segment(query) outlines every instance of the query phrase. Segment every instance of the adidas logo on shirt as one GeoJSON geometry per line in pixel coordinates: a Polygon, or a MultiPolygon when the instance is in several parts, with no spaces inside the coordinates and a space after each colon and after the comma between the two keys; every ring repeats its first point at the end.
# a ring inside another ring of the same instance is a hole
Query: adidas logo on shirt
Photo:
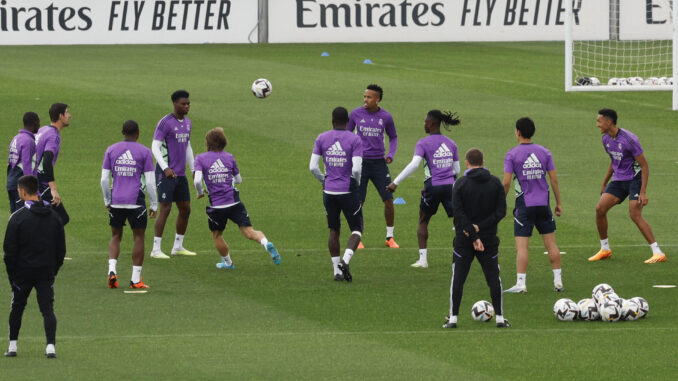
{"type": "Polygon", "coordinates": [[[339,141],[337,141],[326,151],[326,155],[331,156],[346,156],[346,152],[343,149],[339,141]]]}
{"type": "Polygon", "coordinates": [[[134,159],[130,150],[127,150],[126,152],[119,156],[116,160],[115,164],[122,165],[122,164],[131,165],[136,165],[136,161],[134,159]]]}
{"type": "Polygon", "coordinates": [[[211,166],[209,170],[209,173],[224,173],[228,172],[228,170],[223,163],[219,157],[211,166]]]}
{"type": "Polygon", "coordinates": [[[438,158],[450,156],[453,156],[453,154],[450,149],[449,149],[445,143],[442,143],[438,149],[436,151],[433,156],[434,158],[438,158]]]}
{"type": "Polygon", "coordinates": [[[542,165],[537,157],[534,153],[531,153],[529,157],[524,161],[523,167],[524,169],[537,168],[542,168],[542,165]]]}

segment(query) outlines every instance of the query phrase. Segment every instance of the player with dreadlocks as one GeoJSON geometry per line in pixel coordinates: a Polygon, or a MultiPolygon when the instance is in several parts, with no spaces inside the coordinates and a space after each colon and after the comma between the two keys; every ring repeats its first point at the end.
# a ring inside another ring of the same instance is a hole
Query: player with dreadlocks
{"type": "Polygon", "coordinates": [[[453,140],[441,134],[441,123],[449,131],[451,126],[457,125],[461,122],[457,114],[449,111],[432,110],[427,113],[424,126],[425,132],[430,135],[421,139],[416,143],[414,155],[411,161],[387,188],[388,192],[394,192],[400,183],[417,169],[422,161],[424,161],[425,175],[424,187],[421,198],[419,223],[417,233],[419,248],[419,259],[411,267],[428,268],[427,253],[428,225],[431,218],[437,212],[439,204],[443,205],[448,217],[453,217],[452,204],[452,193],[453,185],[460,172],[460,168],[457,145],[453,140]]]}

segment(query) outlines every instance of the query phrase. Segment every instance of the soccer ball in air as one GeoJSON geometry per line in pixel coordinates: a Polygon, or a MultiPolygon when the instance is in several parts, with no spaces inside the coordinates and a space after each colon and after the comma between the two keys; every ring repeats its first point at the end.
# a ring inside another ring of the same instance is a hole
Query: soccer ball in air
{"type": "Polygon", "coordinates": [[[487,322],[493,317],[495,312],[492,304],[484,300],[482,300],[475,303],[472,308],[471,312],[472,318],[476,321],[487,322]]]}
{"type": "Polygon", "coordinates": [[[614,289],[609,284],[603,283],[595,286],[592,291],[592,297],[595,303],[595,304],[599,304],[599,299],[605,294],[614,293],[614,289]]]}
{"type": "Polygon", "coordinates": [[[579,313],[579,309],[576,303],[570,299],[566,298],[562,298],[555,302],[553,309],[553,312],[557,319],[561,321],[573,321],[578,317],[579,313]]]}
{"type": "Polygon", "coordinates": [[[621,317],[621,309],[618,303],[614,301],[609,301],[609,300],[599,306],[599,311],[601,316],[601,320],[610,322],[614,322],[618,321],[621,317]]]}
{"type": "Polygon", "coordinates": [[[587,298],[580,300],[577,304],[579,311],[579,315],[580,319],[585,320],[593,321],[594,320],[598,320],[600,317],[597,306],[592,298],[587,298]]]}
{"type": "Polygon", "coordinates": [[[261,78],[254,81],[251,88],[254,95],[258,98],[266,98],[271,94],[272,90],[272,85],[270,81],[264,78],[261,78]]]}
{"type": "Polygon", "coordinates": [[[620,319],[629,321],[636,320],[640,317],[640,307],[633,299],[627,299],[622,302],[621,315],[620,319]]]}
{"type": "Polygon", "coordinates": [[[639,314],[638,318],[644,318],[647,314],[649,311],[649,305],[647,301],[644,298],[640,297],[635,297],[630,299],[631,300],[635,302],[639,307],[639,314]]]}

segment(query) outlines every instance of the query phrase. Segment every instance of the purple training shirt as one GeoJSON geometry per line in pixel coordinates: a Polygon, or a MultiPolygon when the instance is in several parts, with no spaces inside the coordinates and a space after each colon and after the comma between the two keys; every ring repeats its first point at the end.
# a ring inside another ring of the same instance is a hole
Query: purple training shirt
{"type": "Polygon", "coordinates": [[[209,151],[195,156],[195,172],[202,172],[204,181],[206,185],[211,205],[214,207],[235,204],[240,202],[237,192],[233,187],[233,178],[240,173],[233,154],[223,151],[209,151]]]}
{"type": "Polygon", "coordinates": [[[34,173],[32,160],[36,150],[35,138],[34,134],[27,130],[22,129],[10,142],[8,164],[10,169],[19,166],[23,172],[23,175],[33,175],[34,173]]]}
{"type": "Polygon", "coordinates": [[[351,132],[357,130],[356,134],[361,138],[363,149],[363,158],[368,159],[383,159],[385,154],[384,143],[384,133],[389,136],[390,140],[389,145],[389,151],[387,157],[393,159],[395,155],[397,147],[397,135],[392,115],[381,107],[376,113],[371,113],[363,106],[353,109],[350,114],[347,126],[347,130],[351,132]]]}
{"type": "Polygon", "coordinates": [[[603,134],[602,139],[602,143],[611,160],[614,172],[613,181],[625,181],[632,180],[641,170],[640,166],[634,158],[644,152],[636,135],[627,130],[619,128],[617,136],[613,138],[607,134],[603,134]]]}
{"type": "Polygon", "coordinates": [[[146,172],[153,171],[153,161],[150,149],[137,142],[125,140],[112,145],[107,148],[104,156],[102,169],[111,170],[113,181],[111,205],[136,205],[140,191],[146,186],[142,181],[142,175],[146,172]]]}
{"type": "Polygon", "coordinates": [[[453,162],[459,161],[457,144],[448,137],[441,134],[432,134],[421,139],[416,143],[414,155],[423,157],[425,161],[424,165],[425,171],[426,179],[431,178],[431,183],[433,186],[454,184],[457,175],[454,171],[453,162]]]}
{"type": "Polygon", "coordinates": [[[191,127],[191,120],[185,116],[183,120],[179,120],[172,114],[168,114],[158,122],[153,139],[163,142],[161,149],[163,156],[169,167],[174,171],[177,176],[186,176],[186,154],[187,148],[190,143],[191,127]]]}
{"type": "Polygon", "coordinates": [[[55,126],[48,125],[40,128],[35,136],[36,148],[36,162],[37,169],[33,169],[36,174],[42,171],[43,163],[43,156],[45,151],[50,151],[54,154],[52,162],[52,166],[55,167],[60,149],[61,138],[58,130],[55,126]]]}
{"type": "Polygon", "coordinates": [[[504,163],[504,172],[514,174],[518,183],[515,187],[516,191],[516,198],[523,195],[526,207],[537,206],[544,206],[549,204],[549,186],[546,179],[546,173],[555,169],[552,156],[549,150],[540,145],[532,143],[518,145],[509,151],[506,155],[504,163]]]}
{"type": "Polygon", "coordinates": [[[351,179],[353,157],[362,157],[363,153],[363,148],[360,138],[354,134],[346,130],[333,130],[335,129],[319,134],[313,147],[313,153],[322,156],[325,169],[325,173],[324,190],[331,192],[349,192],[351,179]]]}

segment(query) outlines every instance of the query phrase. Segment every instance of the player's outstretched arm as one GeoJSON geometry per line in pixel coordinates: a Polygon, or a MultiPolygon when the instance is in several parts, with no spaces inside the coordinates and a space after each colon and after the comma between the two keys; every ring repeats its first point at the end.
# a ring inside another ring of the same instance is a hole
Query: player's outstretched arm
{"type": "Polygon", "coordinates": [[[415,172],[419,166],[423,158],[418,155],[414,155],[411,161],[401,172],[394,180],[393,183],[397,186],[406,178],[415,172]]]}

